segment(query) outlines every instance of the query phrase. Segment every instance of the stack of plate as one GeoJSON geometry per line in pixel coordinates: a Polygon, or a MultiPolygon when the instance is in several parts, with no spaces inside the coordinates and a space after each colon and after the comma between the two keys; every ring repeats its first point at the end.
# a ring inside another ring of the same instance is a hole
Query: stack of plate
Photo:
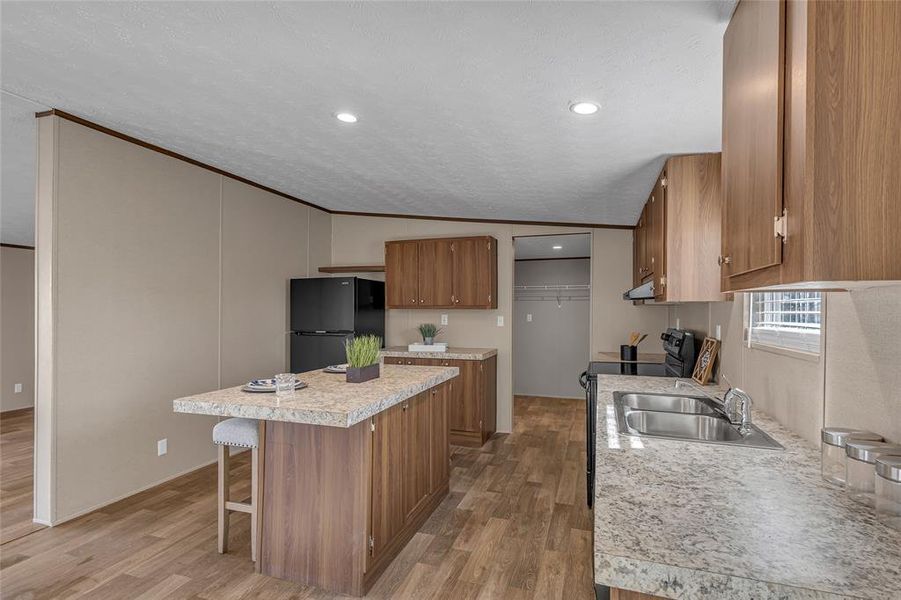
{"type": "MultiPolygon", "coordinates": [[[[252,380],[243,386],[242,390],[247,392],[262,393],[272,393],[276,391],[276,382],[274,378],[268,379],[258,379],[252,380]]],[[[300,380],[295,378],[294,390],[306,388],[307,384],[300,380]]]]}
{"type": "Polygon", "coordinates": [[[326,367],[323,371],[327,373],[344,374],[347,372],[348,364],[344,363],[342,364],[334,365],[330,365],[326,367]]]}

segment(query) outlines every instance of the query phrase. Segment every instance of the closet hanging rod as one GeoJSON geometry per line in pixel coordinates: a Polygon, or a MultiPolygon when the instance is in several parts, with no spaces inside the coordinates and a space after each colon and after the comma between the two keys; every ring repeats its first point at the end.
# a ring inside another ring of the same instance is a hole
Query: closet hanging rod
{"type": "Polygon", "coordinates": [[[562,284],[558,285],[514,285],[514,290],[529,291],[536,290],[546,291],[561,290],[590,290],[591,286],[587,284],[562,284]]]}

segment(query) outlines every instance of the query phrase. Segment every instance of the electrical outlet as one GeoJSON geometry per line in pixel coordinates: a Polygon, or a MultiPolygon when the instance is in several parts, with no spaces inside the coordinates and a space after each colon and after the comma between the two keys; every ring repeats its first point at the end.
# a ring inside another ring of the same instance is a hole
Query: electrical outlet
{"type": "Polygon", "coordinates": [[[499,327],[503,327],[504,325],[504,318],[502,315],[498,315],[500,316],[497,316],[497,326],[499,327]]]}
{"type": "Polygon", "coordinates": [[[715,336],[716,340],[720,341],[722,340],[721,329],[721,325],[717,324],[715,328],[715,336]]]}
{"type": "Polygon", "coordinates": [[[22,392],[23,390],[23,386],[21,383],[18,383],[14,384],[14,393],[18,394],[22,392]]]}
{"type": "Polygon", "coordinates": [[[443,325],[447,325],[448,323],[448,315],[446,314],[441,314],[440,317],[440,324],[443,325]]]}
{"type": "Polygon", "coordinates": [[[157,441],[157,450],[158,456],[162,456],[167,454],[167,438],[165,438],[157,441]]]}
{"type": "Polygon", "coordinates": [[[526,315],[526,321],[528,322],[532,322],[533,318],[532,314],[530,313],[526,315]]]}

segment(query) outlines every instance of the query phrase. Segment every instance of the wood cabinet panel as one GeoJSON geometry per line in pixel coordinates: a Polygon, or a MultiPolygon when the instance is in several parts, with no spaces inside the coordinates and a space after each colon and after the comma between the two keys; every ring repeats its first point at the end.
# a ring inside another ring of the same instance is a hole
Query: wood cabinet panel
{"type": "Polygon", "coordinates": [[[421,305],[433,307],[450,307],[454,305],[453,250],[454,240],[440,239],[426,240],[418,242],[418,279],[419,301],[421,305]]]}
{"type": "Polygon", "coordinates": [[[455,380],[451,380],[428,391],[431,395],[430,408],[431,412],[430,425],[430,447],[429,452],[430,470],[429,493],[435,493],[448,481],[450,472],[449,439],[448,400],[455,380]]]}
{"type": "Polygon", "coordinates": [[[661,301],[665,299],[665,280],[666,276],[665,253],[666,219],[665,204],[666,190],[665,186],[666,174],[665,168],[657,179],[648,204],[649,225],[647,239],[648,266],[649,272],[654,277],[654,288],[656,298],[661,301]]]}
{"type": "MultiPolygon", "coordinates": [[[[853,289],[874,281],[901,281],[901,205],[896,198],[901,183],[901,171],[894,167],[901,159],[901,137],[885,133],[897,129],[897,116],[901,111],[901,93],[884,82],[901,80],[901,40],[897,34],[901,26],[901,6],[896,2],[807,2],[799,0],[785,3],[784,42],[783,206],[787,214],[786,237],[781,246],[782,262],[760,270],[741,274],[733,261],[724,271],[723,291],[767,289],[775,286],[810,289],[853,289]]],[[[735,247],[751,243],[726,227],[733,219],[731,202],[724,208],[723,255],[735,254],[735,247]]],[[[734,73],[728,57],[724,62],[724,79],[732,77],[739,86],[750,88],[758,85],[753,73],[734,73]]],[[[724,112],[724,185],[728,183],[727,145],[737,127],[724,112]]],[[[744,11],[763,3],[742,1],[733,19],[755,13],[744,11]]],[[[766,28],[766,17],[760,14],[753,27],[766,28]]],[[[756,48],[747,48],[749,54],[760,54],[756,48]]]]}
{"type": "Polygon", "coordinates": [[[402,410],[404,414],[404,430],[403,434],[404,446],[403,456],[404,470],[404,487],[403,496],[404,522],[408,521],[414,512],[418,510],[429,494],[430,484],[430,435],[431,431],[430,420],[431,394],[427,391],[402,402],[402,410]]]}
{"type": "Polygon", "coordinates": [[[482,385],[481,416],[481,429],[483,436],[483,441],[492,435],[496,430],[496,414],[497,384],[496,363],[498,357],[494,356],[480,362],[480,376],[482,385]]]}
{"type": "Polygon", "coordinates": [[[497,244],[495,238],[488,236],[477,237],[390,241],[385,246],[386,295],[388,308],[497,308],[497,244]]]}
{"type": "Polygon", "coordinates": [[[723,217],[723,254],[730,262],[725,265],[727,276],[734,276],[782,263],[782,238],[774,236],[774,218],[783,214],[783,115],[785,2],[744,1],[739,3],[724,36],[722,180],[724,202],[723,217]]]}
{"type": "Polygon", "coordinates": [[[721,210],[722,206],[721,183],[721,155],[716,153],[672,157],[667,161],[665,264],[666,285],[665,290],[665,299],[672,302],[693,301],[722,301],[721,286],[721,272],[717,264],[721,246],[721,210]]]}
{"type": "Polygon", "coordinates": [[[405,412],[402,404],[398,404],[376,415],[373,419],[375,428],[372,433],[371,536],[370,563],[378,560],[390,543],[403,529],[407,516],[404,502],[405,456],[405,412]]]}
{"type": "Polygon", "coordinates": [[[408,308],[417,307],[421,304],[419,300],[419,246],[417,242],[398,241],[400,242],[387,242],[385,246],[386,304],[389,308],[408,308]]]}
{"type": "Polygon", "coordinates": [[[468,238],[456,240],[454,246],[453,280],[454,284],[454,302],[457,307],[490,307],[492,303],[491,269],[490,265],[491,249],[492,242],[485,238],[468,238]]]}

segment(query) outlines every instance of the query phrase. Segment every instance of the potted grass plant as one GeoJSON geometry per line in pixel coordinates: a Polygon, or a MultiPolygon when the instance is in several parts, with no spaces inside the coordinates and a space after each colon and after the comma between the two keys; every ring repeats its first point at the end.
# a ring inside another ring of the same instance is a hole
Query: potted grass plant
{"type": "Polygon", "coordinates": [[[423,323],[417,328],[423,339],[423,343],[426,345],[432,345],[435,337],[436,337],[441,333],[441,329],[431,323],[423,323]]]}
{"type": "Polygon", "coordinates": [[[350,383],[360,383],[380,377],[379,358],[382,341],[380,337],[372,335],[365,335],[345,342],[345,349],[347,362],[346,381],[350,383]]]}

